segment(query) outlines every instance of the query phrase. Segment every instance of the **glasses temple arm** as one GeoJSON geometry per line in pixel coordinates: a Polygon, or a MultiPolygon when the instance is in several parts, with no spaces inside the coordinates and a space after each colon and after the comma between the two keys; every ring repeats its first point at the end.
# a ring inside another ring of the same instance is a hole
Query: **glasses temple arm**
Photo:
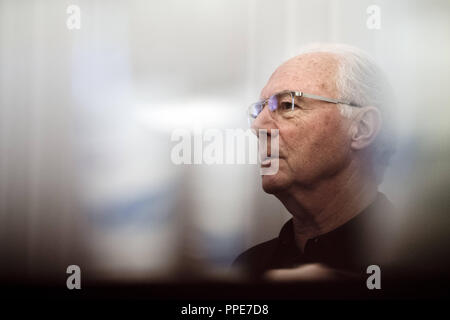
{"type": "Polygon", "coordinates": [[[344,104],[356,107],[360,107],[360,106],[353,103],[341,101],[336,99],[328,98],[325,97],[312,94],[309,94],[301,92],[295,92],[295,95],[300,97],[303,96],[305,97],[314,99],[328,102],[336,104],[344,104]]]}

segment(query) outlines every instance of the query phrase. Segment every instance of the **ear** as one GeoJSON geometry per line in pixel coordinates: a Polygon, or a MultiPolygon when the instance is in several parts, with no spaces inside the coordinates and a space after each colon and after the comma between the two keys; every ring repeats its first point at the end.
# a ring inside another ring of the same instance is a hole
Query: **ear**
{"type": "Polygon", "coordinates": [[[372,144],[379,132],[382,124],[382,118],[380,113],[378,109],[374,107],[369,106],[362,109],[354,120],[352,133],[351,140],[351,148],[355,150],[360,150],[365,148],[372,144]]]}

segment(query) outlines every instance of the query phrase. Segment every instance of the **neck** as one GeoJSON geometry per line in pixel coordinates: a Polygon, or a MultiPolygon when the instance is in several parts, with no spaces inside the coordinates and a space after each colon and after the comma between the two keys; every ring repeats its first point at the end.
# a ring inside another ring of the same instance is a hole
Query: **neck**
{"type": "Polygon", "coordinates": [[[299,185],[295,185],[286,193],[277,196],[293,216],[295,239],[297,245],[303,252],[306,242],[311,239],[331,231],[346,223],[361,212],[374,201],[377,193],[377,186],[375,179],[367,178],[372,175],[365,175],[354,162],[341,172],[331,178],[322,181],[313,186],[306,187],[299,185]]]}

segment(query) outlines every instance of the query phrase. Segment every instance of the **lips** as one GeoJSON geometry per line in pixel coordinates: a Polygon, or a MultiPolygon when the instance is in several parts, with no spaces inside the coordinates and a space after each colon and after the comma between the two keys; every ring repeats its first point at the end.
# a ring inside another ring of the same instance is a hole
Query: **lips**
{"type": "Polygon", "coordinates": [[[263,161],[267,159],[279,159],[284,157],[280,154],[279,153],[278,157],[272,157],[271,153],[268,149],[267,153],[261,153],[259,154],[260,156],[261,161],[263,161]]]}
{"type": "Polygon", "coordinates": [[[263,158],[262,158],[261,162],[261,166],[264,167],[268,167],[270,166],[272,161],[276,161],[280,159],[280,157],[273,157],[267,156],[263,158]]]}
{"type": "Polygon", "coordinates": [[[265,151],[264,148],[260,148],[259,157],[261,164],[261,166],[265,167],[271,165],[271,161],[278,160],[283,158],[283,156],[280,151],[279,149],[278,152],[277,151],[273,157],[272,155],[272,150],[269,145],[266,149],[265,151]],[[278,153],[278,156],[275,155],[278,153]]]}
{"type": "Polygon", "coordinates": [[[266,158],[265,159],[261,161],[261,166],[266,167],[266,166],[270,166],[272,159],[273,158],[268,157],[266,158]]]}

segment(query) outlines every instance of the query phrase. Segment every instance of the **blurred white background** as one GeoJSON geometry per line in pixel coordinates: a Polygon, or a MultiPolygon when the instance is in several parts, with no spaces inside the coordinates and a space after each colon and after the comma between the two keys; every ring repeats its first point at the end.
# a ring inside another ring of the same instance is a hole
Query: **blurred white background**
{"type": "Polygon", "coordinates": [[[300,47],[311,42],[340,42],[354,45],[369,52],[388,74],[397,95],[398,108],[393,111],[400,136],[397,154],[381,188],[399,207],[410,205],[412,198],[435,189],[445,192],[449,179],[450,28],[450,3],[445,0],[421,1],[254,0],[126,1],[52,1],[0,0],[0,246],[1,272],[42,277],[64,274],[66,265],[76,264],[94,277],[160,279],[178,274],[221,274],[241,251],[254,244],[275,237],[289,216],[275,198],[262,192],[256,165],[207,165],[175,166],[170,160],[172,130],[176,128],[247,128],[246,106],[258,99],[261,88],[278,65],[298,52],[300,47]],[[73,3],[81,8],[81,29],[68,30],[66,9],[73,3]],[[374,4],[381,8],[381,29],[367,29],[367,7],[374,4]]]}

